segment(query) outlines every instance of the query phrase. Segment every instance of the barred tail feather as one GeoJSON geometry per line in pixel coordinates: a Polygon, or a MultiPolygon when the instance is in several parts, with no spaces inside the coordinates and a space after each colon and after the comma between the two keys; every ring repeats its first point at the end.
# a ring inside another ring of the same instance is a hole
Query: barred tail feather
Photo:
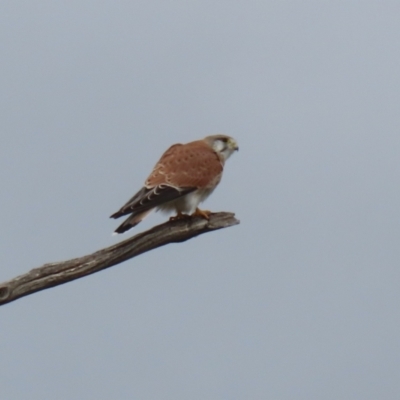
{"type": "Polygon", "coordinates": [[[116,234],[121,234],[127,231],[135,226],[141,222],[153,209],[151,209],[140,213],[131,215],[119,226],[117,228],[114,232],[116,234]]]}

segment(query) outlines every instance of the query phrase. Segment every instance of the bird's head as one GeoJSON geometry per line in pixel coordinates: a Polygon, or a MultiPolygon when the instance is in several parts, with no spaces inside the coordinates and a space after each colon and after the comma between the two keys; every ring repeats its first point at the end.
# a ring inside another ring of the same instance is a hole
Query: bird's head
{"type": "Polygon", "coordinates": [[[207,136],[204,140],[208,143],[210,147],[212,147],[215,152],[220,155],[220,156],[224,161],[229,158],[231,154],[235,151],[239,150],[238,144],[233,138],[226,135],[219,134],[217,135],[207,136]]]}

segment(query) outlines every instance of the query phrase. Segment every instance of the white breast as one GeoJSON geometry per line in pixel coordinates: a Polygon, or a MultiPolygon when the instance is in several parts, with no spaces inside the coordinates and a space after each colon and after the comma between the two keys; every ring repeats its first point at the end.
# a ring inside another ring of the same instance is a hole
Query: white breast
{"type": "Polygon", "coordinates": [[[213,192],[214,188],[210,189],[200,189],[190,193],[176,200],[161,205],[156,209],[161,211],[170,212],[179,212],[187,214],[194,212],[197,207],[202,202],[213,192]]]}

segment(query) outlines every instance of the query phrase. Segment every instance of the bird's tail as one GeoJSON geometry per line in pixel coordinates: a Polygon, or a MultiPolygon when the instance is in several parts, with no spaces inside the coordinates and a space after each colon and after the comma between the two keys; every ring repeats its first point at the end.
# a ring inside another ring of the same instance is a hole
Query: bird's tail
{"type": "Polygon", "coordinates": [[[138,214],[132,214],[119,226],[117,228],[114,232],[114,234],[121,234],[127,231],[135,226],[141,222],[152,210],[153,209],[149,209],[138,214]]]}

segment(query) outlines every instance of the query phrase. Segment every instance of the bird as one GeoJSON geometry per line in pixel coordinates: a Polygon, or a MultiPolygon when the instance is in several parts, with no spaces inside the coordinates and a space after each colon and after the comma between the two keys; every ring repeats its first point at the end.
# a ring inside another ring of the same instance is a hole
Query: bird
{"type": "Polygon", "coordinates": [[[196,217],[196,216],[208,219],[211,211],[198,209],[199,204],[205,200],[214,190],[221,180],[225,162],[235,151],[239,150],[237,143],[232,137],[221,134],[217,134],[184,144],[174,144],[165,151],[146,180],[143,187],[125,204],[116,212],[109,217],[115,219],[128,215],[127,219],[116,229],[114,234],[124,233],[138,224],[154,209],[166,212],[176,212],[175,216],[171,217],[170,220],[175,220],[196,217]]]}

